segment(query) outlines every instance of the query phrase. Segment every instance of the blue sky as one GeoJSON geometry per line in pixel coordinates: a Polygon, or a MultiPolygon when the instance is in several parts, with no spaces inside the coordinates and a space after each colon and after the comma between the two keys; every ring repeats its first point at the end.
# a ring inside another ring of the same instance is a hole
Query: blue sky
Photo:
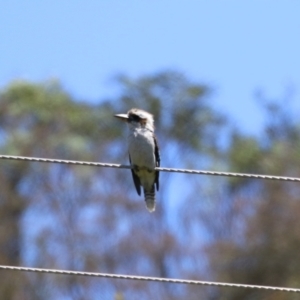
{"type": "Polygon", "coordinates": [[[287,87],[293,86],[299,100],[300,73],[300,2],[295,0],[227,0],[147,1],[129,0],[125,1],[109,0],[70,1],[62,0],[43,1],[31,0],[24,1],[10,0],[0,0],[0,87],[6,86],[11,80],[20,78],[36,81],[58,78],[75,97],[92,101],[98,101],[115,93],[117,88],[110,79],[119,72],[135,77],[160,71],[166,69],[173,69],[184,72],[191,79],[211,85],[215,89],[212,99],[214,106],[232,116],[236,121],[237,125],[250,132],[255,132],[263,119],[254,99],[254,91],[261,87],[269,97],[281,97],[287,87]]]}

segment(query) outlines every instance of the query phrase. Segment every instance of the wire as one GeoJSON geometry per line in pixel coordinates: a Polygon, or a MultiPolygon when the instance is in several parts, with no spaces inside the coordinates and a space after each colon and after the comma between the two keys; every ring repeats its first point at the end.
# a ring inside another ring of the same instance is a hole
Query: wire
{"type": "Polygon", "coordinates": [[[13,160],[27,161],[34,162],[53,163],[62,164],[78,165],[89,166],[101,167],[118,168],[131,169],[131,166],[124,165],[118,164],[105,163],[95,162],[80,161],[68,160],[54,159],[44,158],[30,157],[18,156],[4,155],[0,155],[0,159],[13,160]]]}
{"type": "MultiPolygon", "coordinates": [[[[158,167],[160,168],[154,168],[158,171],[165,172],[170,172],[190,174],[199,175],[226,176],[230,177],[251,178],[255,179],[276,180],[283,181],[300,182],[300,178],[294,177],[276,176],[270,175],[248,174],[244,173],[222,172],[215,171],[195,170],[158,167]]],[[[100,167],[115,168],[128,169],[132,169],[132,167],[127,165],[115,164],[110,163],[92,162],[80,161],[68,160],[54,159],[44,158],[30,157],[18,156],[4,155],[0,155],[0,159],[11,160],[15,160],[35,162],[51,163],[66,164],[74,165],[91,166],[100,167]]]]}
{"type": "MultiPolygon", "coordinates": [[[[0,265],[0,270],[5,270],[27,272],[32,272],[54,274],[77,276],[81,276],[98,277],[116,279],[135,280],[151,282],[171,283],[180,284],[210,286],[232,288],[254,289],[293,293],[300,293],[300,289],[294,288],[277,287],[242,284],[217,282],[190,280],[165,278],[151,277],[131,275],[111,274],[106,273],[86,272],[63,270],[36,268],[21,267],[0,265]]],[[[300,182],[300,178],[279,176],[263,175],[249,174],[225,172],[221,172],[197,170],[180,169],[170,168],[156,168],[157,171],[168,172],[183,173],[199,175],[227,176],[236,177],[261,179],[300,182]]],[[[4,155],[0,155],[0,159],[50,163],[91,166],[102,167],[117,168],[130,169],[133,167],[126,165],[117,164],[94,162],[78,161],[31,157],[4,155]]]]}
{"type": "Polygon", "coordinates": [[[253,289],[273,291],[289,293],[300,293],[300,289],[294,288],[279,287],[267,286],[254,285],[216,282],[205,281],[191,280],[177,279],[165,278],[151,277],[131,275],[111,274],[107,273],[85,272],[80,271],[60,270],[52,269],[36,268],[20,267],[0,265],[0,269],[5,270],[27,272],[45,273],[62,275],[81,276],[91,277],[106,278],[114,279],[133,280],[152,282],[169,283],[179,284],[194,285],[210,286],[230,288],[236,288],[253,289]]]}

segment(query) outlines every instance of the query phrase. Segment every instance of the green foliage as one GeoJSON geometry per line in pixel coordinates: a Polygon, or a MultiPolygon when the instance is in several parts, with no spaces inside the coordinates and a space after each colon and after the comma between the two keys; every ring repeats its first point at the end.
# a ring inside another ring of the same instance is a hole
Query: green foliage
{"type": "MultiPolygon", "coordinates": [[[[231,138],[230,147],[228,150],[228,164],[233,172],[244,173],[254,173],[258,174],[262,172],[262,168],[261,167],[264,155],[264,151],[262,151],[261,147],[258,140],[254,137],[248,137],[238,133],[234,132],[231,138]]],[[[229,179],[229,184],[228,186],[231,191],[234,192],[240,187],[254,180],[233,177],[229,179]]]]}

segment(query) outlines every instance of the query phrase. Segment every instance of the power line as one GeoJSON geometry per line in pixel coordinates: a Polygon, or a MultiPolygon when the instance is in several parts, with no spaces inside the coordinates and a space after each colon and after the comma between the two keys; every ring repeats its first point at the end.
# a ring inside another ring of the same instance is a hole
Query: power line
{"type": "MultiPolygon", "coordinates": [[[[160,167],[155,169],[161,172],[185,173],[186,174],[200,175],[223,176],[231,177],[250,178],[255,179],[274,180],[283,181],[300,182],[300,178],[294,177],[277,176],[269,175],[251,174],[243,173],[223,172],[215,171],[195,170],[172,168],[166,168],[160,167]]],[[[102,167],[113,168],[128,169],[132,169],[132,167],[127,165],[107,163],[95,162],[80,161],[68,160],[54,159],[44,158],[30,157],[18,156],[4,155],[0,155],[0,159],[11,160],[27,161],[34,162],[53,163],[62,164],[76,165],[87,166],[102,167]]]]}
{"type": "MultiPolygon", "coordinates": [[[[0,270],[5,270],[27,272],[45,273],[61,275],[82,276],[116,279],[131,280],[135,280],[151,282],[169,283],[178,284],[194,285],[211,286],[229,288],[236,288],[253,289],[273,291],[289,293],[300,293],[300,289],[294,288],[277,287],[230,283],[205,281],[178,279],[151,277],[132,275],[113,274],[105,273],[75,271],[37,268],[20,267],[0,265],[0,270]]],[[[196,170],[169,168],[156,168],[156,170],[163,172],[170,172],[200,175],[225,176],[235,177],[261,179],[300,182],[300,178],[279,176],[263,175],[239,173],[196,170]]],[[[14,160],[34,162],[51,163],[88,166],[103,167],[114,168],[129,169],[133,168],[131,166],[118,164],[94,162],[67,160],[43,158],[5,155],[0,155],[0,159],[9,160],[14,160]]]]}
{"type": "Polygon", "coordinates": [[[180,284],[192,285],[211,286],[229,288],[233,288],[254,289],[272,291],[290,293],[300,293],[300,289],[294,288],[279,287],[267,286],[240,284],[231,283],[217,282],[203,281],[193,280],[177,279],[167,278],[151,277],[132,275],[126,275],[105,273],[89,272],[78,271],[62,270],[39,268],[35,268],[21,267],[0,265],[0,270],[4,270],[24,272],[31,272],[53,274],[60,275],[81,276],[92,277],[105,278],[116,279],[131,280],[153,282],[167,283],[180,284]]]}

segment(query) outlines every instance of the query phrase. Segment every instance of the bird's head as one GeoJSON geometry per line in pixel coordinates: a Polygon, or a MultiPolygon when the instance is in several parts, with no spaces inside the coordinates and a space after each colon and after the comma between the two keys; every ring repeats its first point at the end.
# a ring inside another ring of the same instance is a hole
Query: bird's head
{"type": "Polygon", "coordinates": [[[149,113],[143,110],[135,108],[133,108],[126,113],[128,114],[116,114],[115,116],[123,121],[127,122],[130,127],[135,128],[144,128],[148,129],[152,131],[154,130],[154,121],[153,116],[149,113]]]}

